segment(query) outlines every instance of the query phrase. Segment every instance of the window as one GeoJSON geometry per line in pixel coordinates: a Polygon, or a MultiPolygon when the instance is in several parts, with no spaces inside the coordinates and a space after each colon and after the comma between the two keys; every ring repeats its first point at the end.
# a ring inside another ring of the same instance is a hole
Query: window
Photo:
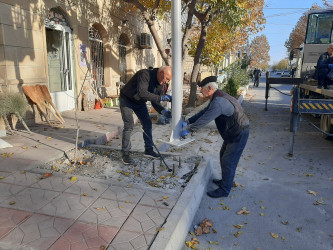
{"type": "Polygon", "coordinates": [[[324,13],[318,13],[310,14],[308,24],[306,38],[306,44],[330,44],[332,41],[332,28],[333,16],[333,12],[326,12],[324,13]]]}

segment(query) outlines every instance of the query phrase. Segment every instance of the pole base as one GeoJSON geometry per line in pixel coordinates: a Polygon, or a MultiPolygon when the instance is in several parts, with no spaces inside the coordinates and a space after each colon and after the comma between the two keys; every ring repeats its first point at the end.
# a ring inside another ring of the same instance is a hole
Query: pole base
{"type": "Polygon", "coordinates": [[[180,147],[185,145],[195,140],[194,138],[187,138],[183,140],[176,139],[172,141],[163,141],[163,142],[173,146],[180,147]]]}

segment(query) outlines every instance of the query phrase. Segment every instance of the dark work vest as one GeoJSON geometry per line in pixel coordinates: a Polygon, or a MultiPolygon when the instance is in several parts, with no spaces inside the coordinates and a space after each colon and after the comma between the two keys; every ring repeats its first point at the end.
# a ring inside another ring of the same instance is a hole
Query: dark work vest
{"type": "Polygon", "coordinates": [[[243,109],[236,99],[228,94],[220,90],[216,90],[212,96],[212,100],[217,97],[222,97],[230,101],[234,107],[234,113],[230,116],[221,115],[216,118],[215,120],[216,126],[224,141],[227,142],[234,142],[239,134],[249,125],[249,121],[243,110],[243,109]]]}

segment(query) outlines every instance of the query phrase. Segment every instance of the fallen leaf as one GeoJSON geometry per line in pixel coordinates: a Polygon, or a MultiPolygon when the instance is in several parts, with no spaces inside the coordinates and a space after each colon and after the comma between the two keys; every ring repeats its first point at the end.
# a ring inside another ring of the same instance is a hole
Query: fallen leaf
{"type": "Polygon", "coordinates": [[[322,200],[318,200],[312,204],[315,205],[320,205],[320,204],[324,205],[326,203],[322,200]]]}
{"type": "Polygon", "coordinates": [[[161,176],[160,179],[165,179],[166,177],[165,176],[161,176]]]}
{"type": "Polygon", "coordinates": [[[234,235],[237,239],[238,237],[238,236],[242,234],[242,231],[241,231],[234,233],[234,235]]]}
{"type": "Polygon", "coordinates": [[[265,214],[264,213],[260,213],[260,216],[265,216],[265,214]]]}
{"type": "Polygon", "coordinates": [[[52,173],[46,173],[42,176],[45,178],[48,178],[52,176],[52,173]]]}
{"type": "Polygon", "coordinates": [[[100,246],[100,250],[105,250],[106,248],[106,246],[100,246]]]}
{"type": "Polygon", "coordinates": [[[9,201],[9,205],[13,205],[17,203],[15,201],[11,201],[10,203],[9,201]]]}
{"type": "Polygon", "coordinates": [[[56,166],[52,166],[52,169],[55,170],[58,168],[56,166]]]}
{"type": "Polygon", "coordinates": [[[284,225],[288,225],[290,223],[287,221],[282,221],[280,222],[284,225]]]}
{"type": "Polygon", "coordinates": [[[27,147],[23,147],[24,150],[25,148],[25,150],[29,148],[27,147]]]}
{"type": "Polygon", "coordinates": [[[6,177],[0,177],[0,179],[4,179],[6,177]]]}
{"type": "Polygon", "coordinates": [[[274,233],[270,233],[271,236],[276,239],[279,238],[279,235],[274,233]]]}
{"type": "Polygon", "coordinates": [[[23,174],[26,172],[24,171],[19,172],[22,174],[23,174]]]}
{"type": "Polygon", "coordinates": [[[156,230],[159,232],[160,232],[165,228],[161,227],[156,230]]]}
{"type": "Polygon", "coordinates": [[[166,196],[161,197],[164,199],[168,199],[170,197],[166,196]]]}
{"type": "Polygon", "coordinates": [[[237,214],[239,215],[243,214],[247,215],[250,214],[250,211],[245,209],[247,208],[245,207],[243,207],[242,210],[238,211],[237,214]]]}
{"type": "Polygon", "coordinates": [[[83,196],[88,196],[88,194],[87,193],[83,193],[83,196]]]}
{"type": "Polygon", "coordinates": [[[77,177],[75,176],[73,176],[69,179],[72,181],[76,181],[77,179],[77,177]]]}
{"type": "Polygon", "coordinates": [[[313,194],[311,195],[317,196],[318,194],[319,193],[311,190],[307,190],[308,195],[309,194],[313,194]]]}
{"type": "Polygon", "coordinates": [[[52,139],[52,137],[48,137],[45,139],[52,139]]]}
{"type": "Polygon", "coordinates": [[[104,207],[97,207],[94,209],[99,210],[104,210],[104,207]]]}
{"type": "Polygon", "coordinates": [[[216,235],[217,231],[217,230],[213,228],[212,230],[214,234],[215,233],[216,235]]]}
{"type": "Polygon", "coordinates": [[[301,232],[302,228],[303,227],[300,227],[296,228],[297,233],[298,232],[301,232]]]}
{"type": "Polygon", "coordinates": [[[235,181],[234,180],[233,187],[238,187],[240,185],[235,181]]]}
{"type": "Polygon", "coordinates": [[[237,225],[233,225],[235,228],[240,229],[244,226],[240,224],[235,224],[237,225]]]}

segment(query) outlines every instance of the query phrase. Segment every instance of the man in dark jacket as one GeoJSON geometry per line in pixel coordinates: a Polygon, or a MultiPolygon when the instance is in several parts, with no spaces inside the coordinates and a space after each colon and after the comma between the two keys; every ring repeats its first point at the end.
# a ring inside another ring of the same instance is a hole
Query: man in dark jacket
{"type": "Polygon", "coordinates": [[[171,112],[166,110],[161,106],[160,101],[171,101],[171,96],[163,93],[163,87],[168,84],[172,77],[172,69],[168,66],[163,66],[163,67],[150,70],[151,69],[143,69],[137,72],[120,91],[120,107],[122,118],[124,125],[122,136],[122,160],[124,164],[131,164],[133,162],[129,154],[131,147],[130,137],[134,126],[132,111],[134,112],[140,121],[144,132],[143,136],[145,147],[145,155],[153,158],[157,158],[160,156],[153,150],[152,127],[152,123],[147,109],[146,102],[150,101],[155,110],[167,118],[171,119],[171,112]]]}
{"type": "Polygon", "coordinates": [[[190,133],[195,131],[206,125],[214,119],[217,128],[224,141],[220,151],[220,161],[222,172],[222,179],[214,179],[213,182],[219,187],[215,190],[207,192],[207,195],[214,198],[226,197],[229,195],[230,191],[233,186],[233,182],[237,165],[247,142],[249,134],[249,121],[241,106],[235,98],[220,90],[218,90],[217,77],[211,76],[206,78],[198,84],[204,97],[210,97],[211,99],[209,105],[201,111],[187,120],[183,124],[184,129],[182,133],[183,137],[190,133]]]}
{"type": "Polygon", "coordinates": [[[328,78],[327,75],[333,68],[333,44],[330,44],[328,48],[327,47],[327,52],[323,53],[319,58],[317,62],[317,67],[316,69],[318,73],[318,88],[321,88],[328,89],[328,85],[329,85],[333,84],[333,83],[332,79],[328,78]]]}

